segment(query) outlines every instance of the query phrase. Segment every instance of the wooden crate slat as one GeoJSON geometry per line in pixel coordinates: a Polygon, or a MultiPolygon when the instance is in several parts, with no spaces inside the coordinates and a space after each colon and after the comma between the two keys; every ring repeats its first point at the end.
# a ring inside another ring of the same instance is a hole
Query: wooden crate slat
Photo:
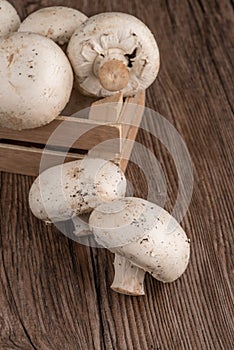
{"type": "MultiPolygon", "coordinates": [[[[61,127],[61,132],[56,132],[56,137],[53,141],[53,146],[68,147],[70,137],[75,140],[71,148],[87,150],[92,149],[97,144],[109,139],[118,139],[120,136],[120,127],[117,125],[106,125],[95,122],[91,120],[77,118],[65,117],[58,117],[49,124],[42,127],[29,130],[24,130],[18,131],[0,127],[0,143],[1,139],[14,140],[42,144],[46,144],[52,134],[57,128],[61,127]],[[81,134],[83,135],[77,141],[76,139],[76,135],[81,134]],[[91,130],[89,126],[93,127],[91,130]]],[[[117,144],[117,149],[113,149],[113,152],[120,152],[117,144]]]]}
{"type": "Polygon", "coordinates": [[[122,169],[123,172],[125,172],[132,152],[132,150],[134,146],[134,142],[128,142],[130,141],[134,141],[136,138],[138,132],[138,128],[135,126],[131,126],[129,130],[129,132],[126,141],[124,141],[121,154],[120,153],[120,157],[118,161],[121,169],[122,169]]]}
{"type": "Polygon", "coordinates": [[[94,103],[94,108],[99,108],[103,111],[96,115],[99,121],[91,120],[95,117],[95,112],[93,108],[91,113],[91,119],[84,118],[77,118],[66,116],[60,116],[48,125],[36,129],[18,131],[0,127],[0,171],[3,171],[28,175],[38,175],[41,158],[44,147],[55,130],[56,132],[56,137],[51,145],[58,148],[54,151],[47,151],[48,163],[50,167],[61,163],[64,158],[64,153],[71,142],[68,141],[68,136],[75,140],[71,147],[73,152],[68,152],[66,156],[66,161],[71,161],[75,159],[80,159],[84,157],[84,151],[92,155],[114,160],[117,164],[119,162],[124,172],[133,147],[120,139],[123,138],[134,140],[136,136],[142,117],[144,106],[145,92],[143,91],[133,97],[127,98],[123,104],[123,98],[121,93],[114,97],[105,99],[113,102],[116,104],[114,109],[109,109],[107,102],[103,103],[99,102],[94,103]],[[62,124],[62,128],[60,133],[57,132],[62,124]],[[135,125],[130,125],[133,119],[135,125]],[[77,140],[78,134],[82,136],[77,140]],[[108,114],[107,118],[102,117],[108,114]],[[89,130],[91,125],[93,128],[89,130]],[[108,141],[107,145],[104,141],[108,141]]]}
{"type": "Polygon", "coordinates": [[[145,92],[144,90],[139,92],[139,93],[132,97],[128,97],[126,100],[123,108],[118,121],[122,126],[121,131],[121,138],[123,139],[127,138],[128,133],[131,126],[131,123],[134,122],[134,125],[139,126],[144,112],[145,104],[145,92]]]}
{"type": "Polygon", "coordinates": [[[142,119],[144,113],[145,101],[145,91],[140,92],[140,93],[133,97],[128,98],[128,102],[120,117],[122,125],[121,134],[121,152],[119,160],[119,164],[122,170],[125,172],[129,161],[134,144],[133,142],[128,142],[128,140],[135,141],[142,119]],[[133,125],[130,124],[133,123],[133,125]]]}
{"type": "MultiPolygon", "coordinates": [[[[123,93],[118,93],[114,95],[104,98],[93,103],[90,108],[89,119],[104,123],[108,122],[112,124],[117,123],[118,120],[123,107],[123,93]]],[[[98,144],[96,148],[94,148],[89,151],[89,155],[96,157],[101,157],[107,159],[114,159],[118,158],[121,151],[121,144],[120,140],[121,130],[122,125],[118,125],[120,133],[118,138],[108,140],[108,144],[98,144]],[[117,150],[118,148],[118,153],[115,151],[112,150],[117,150]]]]}
{"type": "Polygon", "coordinates": [[[97,122],[108,123],[117,123],[118,120],[123,107],[123,95],[122,93],[118,93],[116,94],[111,96],[97,101],[92,104],[90,110],[89,115],[89,119],[97,122]]]}
{"type": "MultiPolygon", "coordinates": [[[[31,147],[15,146],[17,145],[0,144],[0,171],[2,171],[20,174],[34,176],[38,176],[40,166],[42,151],[43,150],[31,147]]],[[[49,151],[47,154],[48,160],[48,164],[50,164],[50,167],[61,164],[62,160],[64,157],[64,153],[60,152],[53,151],[49,151]]],[[[68,153],[65,161],[73,161],[77,159],[82,159],[85,155],[79,154],[68,153]]]]}

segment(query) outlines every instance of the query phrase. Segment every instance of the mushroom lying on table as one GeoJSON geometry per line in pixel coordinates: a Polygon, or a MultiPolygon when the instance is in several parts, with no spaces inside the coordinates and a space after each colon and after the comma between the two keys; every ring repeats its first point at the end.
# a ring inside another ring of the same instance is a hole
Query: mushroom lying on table
{"type": "Polygon", "coordinates": [[[32,33],[12,33],[0,41],[0,69],[1,73],[0,96],[0,126],[19,130],[38,127],[47,124],[57,117],[67,104],[70,96],[73,84],[73,74],[71,66],[64,52],[51,40],[40,35],[32,33]]]}
{"type": "MultiPolygon", "coordinates": [[[[34,182],[30,190],[29,197],[29,201],[30,209],[36,217],[48,223],[63,221],[72,218],[74,226],[74,234],[79,236],[80,232],[86,232],[90,234],[89,225],[79,216],[91,211],[101,203],[114,200],[125,196],[126,188],[126,179],[122,171],[112,162],[97,158],[91,158],[87,157],[82,160],[74,161],[50,168],[40,174],[34,182]]],[[[126,272],[131,268],[131,276],[136,275],[131,286],[131,281],[128,281],[128,289],[124,291],[129,294],[137,290],[138,295],[144,294],[143,286],[144,272],[129,261],[120,256],[116,256],[116,263],[118,263],[118,268],[120,271],[120,260],[123,273],[117,286],[124,285],[123,274],[130,275],[126,272]]]]}
{"type": "Polygon", "coordinates": [[[8,1],[4,0],[0,0],[0,36],[4,36],[16,31],[17,31],[20,25],[20,19],[15,9],[8,1]]]}
{"type": "Polygon", "coordinates": [[[148,272],[156,279],[163,282],[173,282],[183,274],[188,264],[190,253],[190,246],[189,241],[183,229],[171,215],[159,206],[139,198],[133,198],[129,197],[102,204],[93,210],[90,216],[89,223],[97,242],[117,255],[115,262],[115,277],[111,288],[123,294],[141,295],[143,294],[139,287],[143,284],[144,273],[132,273],[131,268],[126,268],[125,264],[126,258],[134,266],[148,272]],[[121,259],[123,259],[123,267],[121,259]]]}
{"type": "Polygon", "coordinates": [[[24,19],[19,28],[19,32],[33,32],[47,37],[51,39],[60,45],[66,44],[70,39],[72,35],[75,31],[81,24],[87,20],[87,16],[75,9],[67,7],[61,6],[52,6],[37,10],[24,19]]]}
{"type": "Polygon", "coordinates": [[[156,78],[159,68],[159,51],[154,36],[146,25],[138,19],[128,14],[115,12],[111,13],[102,13],[91,17],[78,28],[73,35],[68,45],[67,53],[73,67],[77,81],[81,90],[88,95],[94,95],[99,97],[111,95],[118,91],[123,92],[124,96],[134,95],[139,91],[147,88],[156,78]]]}
{"type": "Polygon", "coordinates": [[[85,157],[84,159],[62,164],[48,169],[39,175],[32,185],[29,195],[29,202],[31,210],[36,217],[47,222],[56,222],[63,221],[88,212],[103,202],[120,198],[125,196],[126,188],[126,180],[124,175],[117,165],[105,159],[85,157]]]}

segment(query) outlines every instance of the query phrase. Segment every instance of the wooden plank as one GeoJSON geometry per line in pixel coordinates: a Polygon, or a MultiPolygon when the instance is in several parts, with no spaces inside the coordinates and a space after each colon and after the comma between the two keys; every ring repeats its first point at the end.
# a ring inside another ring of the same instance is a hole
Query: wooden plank
{"type": "MultiPolygon", "coordinates": [[[[27,175],[32,176],[38,176],[39,172],[42,152],[43,150],[32,147],[31,148],[27,147],[12,145],[4,144],[6,145],[0,143],[0,171],[11,172],[11,173],[27,175]]],[[[78,159],[81,159],[85,156],[81,154],[68,153],[65,159],[64,158],[64,153],[55,151],[46,151],[46,156],[47,162],[50,167],[63,163],[63,160],[66,162],[71,161],[78,159]]],[[[42,169],[45,170],[46,168],[42,169]]]]}
{"type": "Polygon", "coordinates": [[[120,117],[122,125],[121,134],[121,146],[122,144],[119,162],[121,168],[125,173],[131,154],[132,150],[134,146],[134,143],[129,141],[135,141],[144,113],[145,103],[145,91],[142,91],[135,96],[128,98],[127,104],[126,104],[124,109],[120,117]]]}
{"type": "MultiPolygon", "coordinates": [[[[120,129],[118,125],[101,125],[98,123],[91,120],[61,116],[57,118],[49,124],[42,127],[29,130],[24,130],[18,131],[5,128],[0,128],[0,143],[1,139],[16,140],[41,144],[46,144],[53,133],[56,131],[56,137],[53,138],[53,146],[68,147],[71,143],[72,148],[76,148],[86,150],[92,149],[96,145],[110,139],[118,139],[120,134],[120,129]]],[[[117,148],[113,149],[113,152],[118,152],[118,145],[114,144],[117,148]]]]}
{"type": "Polygon", "coordinates": [[[121,93],[116,93],[115,95],[101,99],[93,103],[92,103],[89,114],[89,119],[92,120],[104,123],[115,123],[118,121],[121,111],[123,107],[123,94],[121,93]]]}
{"type": "Polygon", "coordinates": [[[139,125],[144,112],[145,104],[145,91],[140,91],[140,92],[135,95],[136,96],[126,98],[123,108],[119,117],[119,122],[122,126],[121,133],[121,138],[123,139],[127,138],[130,126],[132,125],[132,123],[137,126],[139,125]]]}
{"type": "MultiPolygon", "coordinates": [[[[119,118],[119,116],[123,107],[123,95],[124,94],[120,93],[115,94],[115,95],[101,99],[97,101],[92,104],[89,113],[89,120],[93,120],[97,122],[110,124],[116,124],[119,118]]],[[[121,152],[121,143],[120,139],[121,131],[122,126],[117,124],[119,129],[119,133],[118,138],[113,138],[107,141],[107,143],[102,145],[101,143],[89,151],[89,155],[96,157],[100,157],[106,159],[113,159],[118,158],[121,152]]]]}
{"type": "Polygon", "coordinates": [[[121,113],[124,108],[125,103],[123,103],[123,93],[118,93],[114,95],[100,100],[92,104],[89,115],[89,119],[97,120],[103,123],[114,123],[112,124],[118,123],[120,132],[118,139],[108,140],[108,143],[101,145],[89,151],[89,154],[94,157],[99,157],[110,160],[114,160],[117,158],[119,158],[122,151],[122,141],[120,140],[120,136],[122,133],[122,126],[119,122],[119,118],[121,113]],[[114,152],[111,150],[115,150],[114,152]]]}

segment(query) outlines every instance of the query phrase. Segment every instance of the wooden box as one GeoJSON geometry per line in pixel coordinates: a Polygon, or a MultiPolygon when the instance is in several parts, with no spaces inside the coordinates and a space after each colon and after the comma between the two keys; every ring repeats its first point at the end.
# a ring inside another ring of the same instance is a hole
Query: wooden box
{"type": "Polygon", "coordinates": [[[40,167],[41,157],[46,144],[47,144],[46,154],[48,167],[62,163],[65,156],[65,161],[69,161],[77,159],[82,159],[88,153],[95,156],[104,157],[114,160],[125,172],[132,149],[133,143],[127,140],[135,140],[141,121],[144,112],[145,94],[145,90],[132,97],[123,99],[122,94],[117,94],[113,96],[96,101],[92,98],[83,96],[74,90],[69,103],[61,115],[49,124],[45,126],[29,130],[17,131],[0,127],[0,171],[36,176],[38,175],[40,167]],[[56,133],[57,137],[54,138],[53,143],[48,145],[48,140],[55,131],[62,124],[62,133],[56,133]],[[74,140],[73,145],[69,146],[69,138],[71,134],[74,140]],[[76,138],[76,132],[83,135],[76,138]],[[76,113],[78,117],[73,116],[76,111],[83,111],[76,113]],[[104,141],[108,141],[106,146],[104,141]]]}

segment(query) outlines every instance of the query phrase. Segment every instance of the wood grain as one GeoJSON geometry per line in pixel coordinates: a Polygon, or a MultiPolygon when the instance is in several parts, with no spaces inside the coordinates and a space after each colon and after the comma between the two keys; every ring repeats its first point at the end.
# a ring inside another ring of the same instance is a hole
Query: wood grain
{"type": "MultiPolygon", "coordinates": [[[[100,350],[145,350],[149,349],[172,350],[230,350],[234,349],[233,328],[233,225],[233,140],[234,136],[233,119],[233,3],[228,0],[185,0],[177,1],[147,0],[119,1],[98,0],[94,2],[67,0],[66,5],[78,8],[89,16],[102,11],[123,11],[137,16],[147,24],[156,36],[161,54],[161,67],[158,79],[147,91],[146,104],[164,115],[177,129],[185,141],[193,161],[195,178],[193,198],[188,212],[182,223],[191,240],[192,253],[188,270],[177,282],[163,285],[147,275],[145,288],[146,296],[137,298],[119,295],[109,289],[113,276],[113,255],[104,250],[86,247],[70,240],[53,227],[46,226],[30,214],[27,198],[33,178],[6,173],[0,173],[0,246],[1,254],[0,277],[0,350],[32,349],[49,350],[100,350]]],[[[138,136],[138,141],[154,152],[162,167],[166,178],[168,194],[166,207],[171,210],[176,199],[177,189],[177,175],[173,161],[164,146],[156,139],[142,131],[138,136]]],[[[63,5],[64,0],[11,0],[23,18],[26,14],[46,5],[63,5]]],[[[147,196],[144,173],[131,165],[127,171],[129,180],[133,183],[135,195],[147,196]]]]}
{"type": "Polygon", "coordinates": [[[74,161],[78,159],[83,159],[84,154],[76,153],[70,153],[68,152],[65,157],[64,152],[54,151],[48,150],[44,153],[46,156],[46,162],[43,164],[41,164],[42,150],[35,147],[27,147],[14,145],[4,144],[6,145],[0,143],[0,167],[1,171],[9,172],[17,174],[29,175],[34,176],[38,175],[39,171],[43,171],[50,167],[62,164],[64,162],[69,162],[74,161]]]}
{"type": "MultiPolygon", "coordinates": [[[[92,120],[77,118],[65,117],[61,116],[52,121],[51,123],[39,128],[18,131],[0,127],[0,139],[10,140],[14,140],[44,145],[48,142],[48,146],[54,146],[67,148],[70,146],[75,149],[88,150],[92,149],[95,146],[100,143],[113,138],[114,139],[120,137],[120,129],[118,125],[108,125],[101,124],[92,120]]],[[[109,151],[118,152],[119,148],[115,149],[109,151]]]]}

